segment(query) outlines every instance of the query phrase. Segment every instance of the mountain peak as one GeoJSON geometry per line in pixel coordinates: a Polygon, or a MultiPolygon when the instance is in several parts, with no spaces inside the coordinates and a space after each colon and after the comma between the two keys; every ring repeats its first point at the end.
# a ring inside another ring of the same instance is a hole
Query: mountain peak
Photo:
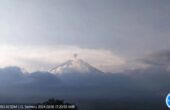
{"type": "Polygon", "coordinates": [[[103,72],[97,69],[89,64],[82,60],[77,58],[77,54],[74,54],[74,58],[73,60],[69,60],[61,64],[50,70],[50,72],[56,74],[71,73],[103,73],[103,72]]]}

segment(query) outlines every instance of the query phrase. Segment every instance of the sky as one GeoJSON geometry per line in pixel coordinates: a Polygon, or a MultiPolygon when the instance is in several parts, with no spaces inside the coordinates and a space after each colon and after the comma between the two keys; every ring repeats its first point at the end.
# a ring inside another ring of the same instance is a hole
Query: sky
{"type": "Polygon", "coordinates": [[[170,21],[169,23],[170,15],[170,0],[106,0],[46,0],[0,0],[0,67],[13,66],[18,66],[30,71],[41,70],[47,70],[62,62],[72,58],[73,53],[77,53],[79,58],[87,61],[87,62],[100,69],[107,72],[114,72],[129,68],[146,67],[147,65],[135,61],[139,59],[151,54],[169,50],[170,44],[170,21]]]}

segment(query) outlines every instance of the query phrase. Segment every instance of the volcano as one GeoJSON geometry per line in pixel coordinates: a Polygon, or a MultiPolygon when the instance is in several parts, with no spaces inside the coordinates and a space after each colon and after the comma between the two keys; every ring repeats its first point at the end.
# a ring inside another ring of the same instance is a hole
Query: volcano
{"type": "Polygon", "coordinates": [[[103,73],[103,72],[87,63],[88,62],[83,61],[82,59],[74,58],[73,60],[69,60],[57,66],[50,70],[50,72],[56,74],[71,73],[79,73],[81,74],[94,73],[92,74],[97,73],[103,73]]]}

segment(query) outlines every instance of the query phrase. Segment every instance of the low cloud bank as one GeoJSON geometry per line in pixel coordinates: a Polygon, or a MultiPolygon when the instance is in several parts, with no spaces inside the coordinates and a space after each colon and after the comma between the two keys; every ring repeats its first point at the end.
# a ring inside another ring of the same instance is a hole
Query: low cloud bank
{"type": "Polygon", "coordinates": [[[10,66],[12,65],[21,67],[26,69],[26,70],[31,72],[39,70],[44,71],[46,71],[50,69],[55,65],[57,65],[68,60],[73,59],[73,55],[76,53],[78,55],[77,57],[86,61],[96,67],[101,69],[102,71],[111,72],[120,70],[119,67],[120,66],[125,63],[125,59],[122,57],[114,53],[110,50],[104,49],[96,49],[82,48],[77,46],[71,45],[67,45],[47,46],[22,46],[4,45],[0,45],[0,52],[1,50],[0,59],[1,57],[0,66],[3,67],[10,66]]]}
{"type": "Polygon", "coordinates": [[[107,107],[107,109],[115,109],[122,110],[128,108],[133,110],[142,108],[146,110],[155,110],[166,109],[165,103],[164,103],[166,95],[170,92],[170,86],[169,88],[170,81],[169,63],[167,60],[163,61],[164,60],[157,60],[162,58],[168,59],[170,54],[161,54],[152,59],[145,59],[141,61],[146,62],[150,65],[148,68],[142,68],[133,70],[129,70],[124,72],[111,74],[97,74],[92,73],[84,74],[73,73],[56,75],[52,74],[53,73],[39,71],[31,73],[27,73],[22,71],[19,67],[12,67],[0,68],[0,102],[40,102],[49,98],[53,97],[72,101],[78,104],[82,110],[87,109],[93,110],[97,109],[99,110],[107,107]],[[120,106],[122,104],[123,108],[120,106]]]}

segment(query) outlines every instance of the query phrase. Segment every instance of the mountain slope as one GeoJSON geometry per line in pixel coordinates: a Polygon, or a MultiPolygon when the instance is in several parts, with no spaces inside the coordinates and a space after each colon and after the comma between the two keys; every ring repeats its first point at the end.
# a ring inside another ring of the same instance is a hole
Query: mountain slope
{"type": "Polygon", "coordinates": [[[56,74],[71,73],[78,73],[82,74],[87,73],[103,73],[103,72],[97,69],[84,61],[80,59],[75,59],[73,60],[69,60],[61,64],[50,70],[50,72],[56,74]]]}

